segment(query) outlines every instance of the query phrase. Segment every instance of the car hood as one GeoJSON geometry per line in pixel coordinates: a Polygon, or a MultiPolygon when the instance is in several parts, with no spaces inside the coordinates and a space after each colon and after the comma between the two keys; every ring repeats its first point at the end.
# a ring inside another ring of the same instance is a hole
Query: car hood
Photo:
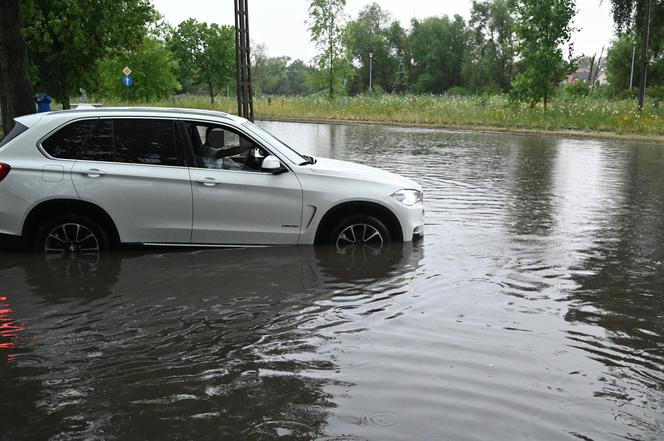
{"type": "Polygon", "coordinates": [[[317,174],[382,183],[395,186],[395,187],[421,190],[421,186],[411,179],[402,176],[394,173],[356,163],[325,158],[316,158],[317,163],[307,166],[311,172],[317,174]]]}

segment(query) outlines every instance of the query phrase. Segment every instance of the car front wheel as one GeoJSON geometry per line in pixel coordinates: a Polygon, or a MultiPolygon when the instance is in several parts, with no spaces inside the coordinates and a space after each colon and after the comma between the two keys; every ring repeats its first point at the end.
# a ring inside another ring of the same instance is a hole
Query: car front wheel
{"type": "Polygon", "coordinates": [[[335,244],[338,252],[344,253],[352,249],[356,249],[360,247],[372,250],[378,252],[384,248],[391,240],[390,233],[384,224],[378,219],[374,217],[365,215],[353,215],[343,219],[332,229],[327,242],[335,244]]]}

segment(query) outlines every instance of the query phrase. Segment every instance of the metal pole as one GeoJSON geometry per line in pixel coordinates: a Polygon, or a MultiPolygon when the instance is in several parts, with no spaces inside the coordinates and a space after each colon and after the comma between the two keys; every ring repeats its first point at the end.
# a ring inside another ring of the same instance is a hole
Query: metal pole
{"type": "Polygon", "coordinates": [[[633,49],[631,65],[631,71],[630,76],[629,89],[631,90],[633,87],[633,77],[634,71],[635,55],[636,45],[637,44],[633,43],[633,49]]]}
{"type": "Polygon", "coordinates": [[[604,45],[601,50],[600,55],[595,68],[595,73],[592,80],[592,84],[590,93],[590,97],[592,97],[594,91],[595,83],[596,83],[599,72],[601,61],[603,55],[604,45]]]}
{"type": "Polygon", "coordinates": [[[641,54],[641,62],[640,83],[639,102],[638,107],[639,111],[643,111],[646,88],[647,72],[647,66],[648,62],[647,55],[649,39],[651,0],[646,1],[646,9],[644,25],[643,44],[641,54]]]}
{"type": "Polygon", "coordinates": [[[373,53],[369,53],[370,64],[369,69],[369,90],[371,93],[372,89],[372,71],[373,57],[373,53]]]}
{"type": "Polygon", "coordinates": [[[235,0],[236,49],[237,77],[236,75],[238,110],[238,115],[252,121],[254,120],[252,90],[251,83],[251,69],[250,48],[249,31],[248,8],[248,0],[235,0]]]}

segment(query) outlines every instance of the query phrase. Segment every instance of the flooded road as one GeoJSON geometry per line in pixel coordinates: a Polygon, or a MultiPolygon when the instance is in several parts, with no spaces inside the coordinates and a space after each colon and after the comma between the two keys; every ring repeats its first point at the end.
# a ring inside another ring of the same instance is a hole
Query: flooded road
{"type": "Polygon", "coordinates": [[[27,255],[0,254],[0,440],[172,440],[403,440],[426,441],[489,440],[664,440],[664,145],[560,139],[390,127],[268,123],[260,124],[306,154],[360,162],[403,174],[424,185],[427,214],[424,240],[393,247],[381,256],[341,256],[326,247],[305,247],[176,252],[159,250],[118,252],[97,261],[47,261],[27,255]]]}

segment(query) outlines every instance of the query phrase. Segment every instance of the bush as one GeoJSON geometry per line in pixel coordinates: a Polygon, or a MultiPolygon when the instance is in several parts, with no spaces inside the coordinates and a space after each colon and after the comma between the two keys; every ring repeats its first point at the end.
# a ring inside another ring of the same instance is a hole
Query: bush
{"type": "Polygon", "coordinates": [[[470,96],[474,95],[472,92],[467,89],[463,87],[458,86],[454,86],[454,87],[449,88],[446,93],[451,96],[470,96]]]}
{"type": "Polygon", "coordinates": [[[630,100],[637,99],[639,95],[639,90],[638,86],[633,88],[624,90],[618,93],[616,97],[621,100],[630,100]]]}
{"type": "Polygon", "coordinates": [[[584,97],[588,96],[590,92],[590,85],[587,81],[577,79],[573,83],[569,84],[565,84],[563,87],[563,91],[566,96],[575,98],[584,97]]]}
{"type": "Polygon", "coordinates": [[[664,101],[664,86],[655,86],[651,87],[648,87],[646,91],[646,96],[650,98],[655,100],[664,101]]]}

